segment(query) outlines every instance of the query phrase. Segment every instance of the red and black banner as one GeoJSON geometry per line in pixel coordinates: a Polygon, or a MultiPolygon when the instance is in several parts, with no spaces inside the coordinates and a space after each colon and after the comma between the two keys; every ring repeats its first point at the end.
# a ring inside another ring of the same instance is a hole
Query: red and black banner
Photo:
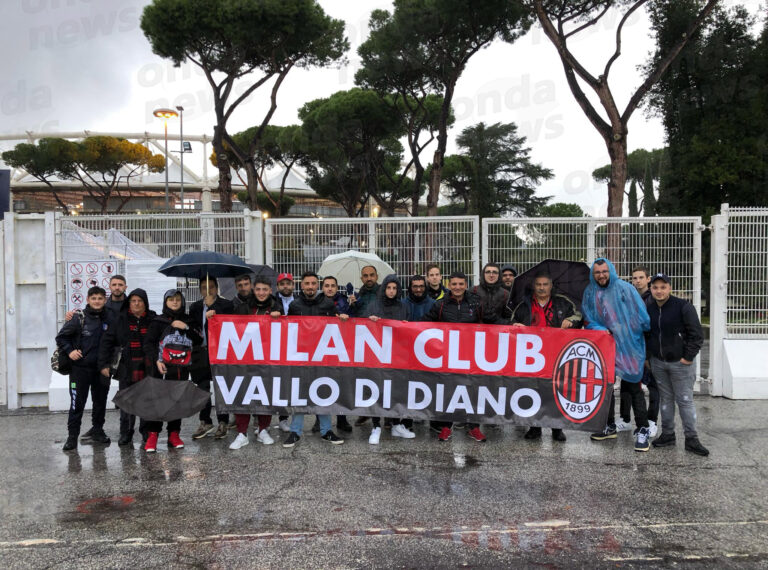
{"type": "Polygon", "coordinates": [[[317,317],[285,317],[216,315],[208,321],[209,354],[215,389],[217,410],[221,413],[304,413],[339,414],[485,423],[505,423],[597,431],[605,426],[614,378],[614,338],[601,331],[483,325],[354,319],[344,322],[337,318],[317,317]]]}

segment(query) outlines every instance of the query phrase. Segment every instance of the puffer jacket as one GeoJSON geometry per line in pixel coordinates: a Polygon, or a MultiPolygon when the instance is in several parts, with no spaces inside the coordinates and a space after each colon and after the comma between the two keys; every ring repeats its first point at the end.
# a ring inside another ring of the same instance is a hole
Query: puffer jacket
{"type": "Polygon", "coordinates": [[[83,355],[81,359],[72,362],[73,367],[83,368],[96,367],[98,363],[99,348],[102,336],[109,326],[111,313],[104,308],[98,311],[86,305],[82,318],[77,314],[70,320],[65,323],[56,337],[56,345],[68,354],[76,349],[80,349],[83,355]]]}
{"type": "Polygon", "coordinates": [[[479,284],[472,289],[472,293],[479,297],[483,310],[483,314],[490,319],[491,315],[496,315],[496,322],[500,322],[504,320],[508,320],[512,315],[510,308],[508,307],[510,292],[501,285],[500,274],[497,282],[493,284],[487,283],[485,279],[485,269],[489,267],[494,267],[500,270],[499,266],[492,263],[484,265],[479,284]]]}
{"type": "Polygon", "coordinates": [[[301,291],[289,306],[288,316],[336,316],[336,309],[332,300],[324,295],[320,292],[313,298],[309,298],[301,291]]]}

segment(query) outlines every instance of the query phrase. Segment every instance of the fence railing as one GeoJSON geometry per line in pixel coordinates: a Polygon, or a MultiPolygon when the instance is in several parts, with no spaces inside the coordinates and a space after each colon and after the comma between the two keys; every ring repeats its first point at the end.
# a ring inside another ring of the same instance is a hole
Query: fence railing
{"type": "Polygon", "coordinates": [[[265,224],[266,262],[278,272],[289,272],[296,276],[307,270],[317,271],[326,256],[352,249],[375,254],[390,265],[401,278],[424,272],[427,264],[438,263],[444,276],[456,271],[463,271],[473,282],[477,282],[479,271],[479,218],[472,216],[463,217],[334,219],[268,219],[265,224]]]}

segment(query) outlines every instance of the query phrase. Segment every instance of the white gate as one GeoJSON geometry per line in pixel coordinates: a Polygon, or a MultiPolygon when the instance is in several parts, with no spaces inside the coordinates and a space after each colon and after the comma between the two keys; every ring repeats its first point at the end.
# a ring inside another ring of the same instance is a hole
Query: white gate
{"type": "Polygon", "coordinates": [[[710,361],[710,376],[713,380],[713,394],[734,398],[768,398],[768,209],[750,208],[729,208],[728,204],[722,204],[721,214],[712,217],[711,273],[710,294],[711,298],[710,361]]]}
{"type": "Polygon", "coordinates": [[[3,275],[4,340],[3,344],[7,389],[7,404],[9,408],[46,406],[48,402],[48,387],[50,376],[50,355],[54,347],[57,323],[53,317],[56,313],[56,291],[54,229],[54,213],[16,215],[7,214],[4,223],[3,257],[2,261],[3,275]]]}
{"type": "Polygon", "coordinates": [[[462,271],[476,284],[479,274],[479,218],[475,216],[449,217],[383,218],[279,219],[266,219],[266,263],[279,273],[288,271],[296,277],[308,270],[317,271],[326,256],[352,249],[376,254],[391,265],[402,281],[415,274],[423,274],[427,265],[434,263],[440,264],[442,275],[448,275],[454,271],[462,271]]]}

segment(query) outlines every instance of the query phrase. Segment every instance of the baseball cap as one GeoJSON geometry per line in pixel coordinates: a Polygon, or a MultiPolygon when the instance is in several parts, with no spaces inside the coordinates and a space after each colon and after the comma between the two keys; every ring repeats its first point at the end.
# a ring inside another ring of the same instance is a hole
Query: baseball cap
{"type": "Polygon", "coordinates": [[[652,283],[658,280],[661,280],[668,284],[671,284],[671,281],[669,277],[664,273],[659,272],[661,273],[656,273],[651,279],[651,283],[652,283]]]}
{"type": "Polygon", "coordinates": [[[290,273],[280,273],[277,278],[278,283],[286,279],[292,281],[294,280],[293,275],[290,273]]]}

